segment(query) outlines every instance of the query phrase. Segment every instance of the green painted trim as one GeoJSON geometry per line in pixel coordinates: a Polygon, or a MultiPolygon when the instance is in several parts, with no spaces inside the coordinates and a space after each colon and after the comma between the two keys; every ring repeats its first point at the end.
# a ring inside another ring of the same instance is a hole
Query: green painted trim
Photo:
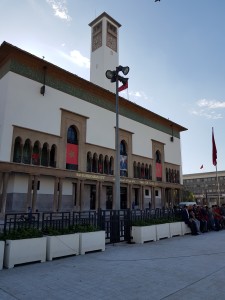
{"type": "MultiPolygon", "coordinates": [[[[99,98],[93,95],[87,91],[79,88],[75,86],[56,79],[52,77],[47,74],[46,79],[46,86],[47,86],[83,100],[98,106],[115,113],[115,106],[111,103],[107,101],[103,98],[99,98]]],[[[14,59],[7,66],[3,71],[4,75],[7,71],[11,71],[15,73],[30,79],[38,82],[43,83],[43,73],[36,70],[36,71],[27,66],[20,63],[14,59]]],[[[171,129],[166,126],[160,124],[151,120],[151,119],[146,118],[139,114],[128,110],[120,106],[119,110],[119,114],[130,119],[165,133],[171,136],[171,129]]],[[[180,132],[174,130],[174,137],[181,139],[180,138],[180,132]]]]}

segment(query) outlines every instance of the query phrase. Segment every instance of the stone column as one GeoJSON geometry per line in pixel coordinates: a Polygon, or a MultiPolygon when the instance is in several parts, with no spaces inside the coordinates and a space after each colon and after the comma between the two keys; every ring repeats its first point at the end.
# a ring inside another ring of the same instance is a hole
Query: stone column
{"type": "Polygon", "coordinates": [[[32,186],[33,178],[35,178],[31,175],[29,175],[28,180],[28,185],[27,196],[26,207],[24,208],[25,210],[25,212],[27,212],[27,208],[30,207],[32,207],[32,186]]]}
{"type": "Polygon", "coordinates": [[[132,184],[128,184],[128,208],[132,208],[132,184]]]}
{"type": "Polygon", "coordinates": [[[36,209],[37,195],[38,179],[38,177],[36,174],[34,177],[33,191],[32,206],[32,212],[35,212],[36,209]]]}
{"type": "Polygon", "coordinates": [[[84,207],[84,202],[83,204],[84,198],[83,200],[84,196],[84,180],[82,180],[80,186],[80,211],[83,211],[84,207]]]}
{"type": "Polygon", "coordinates": [[[151,190],[151,200],[152,206],[151,204],[152,209],[155,209],[155,187],[152,187],[151,190]]]}
{"type": "Polygon", "coordinates": [[[165,188],[161,188],[161,199],[162,207],[166,208],[166,204],[165,193],[165,188]]]}
{"type": "Polygon", "coordinates": [[[102,194],[103,189],[102,185],[102,181],[100,181],[99,184],[99,195],[98,208],[102,208],[102,197],[103,199],[102,194]]]}
{"type": "Polygon", "coordinates": [[[54,190],[53,205],[53,212],[56,212],[58,208],[58,192],[59,182],[59,178],[56,177],[54,183],[54,190]]]}
{"type": "Polygon", "coordinates": [[[3,185],[1,199],[1,213],[4,214],[5,214],[6,207],[7,195],[7,190],[9,178],[9,172],[5,172],[4,174],[3,172],[3,185]]]}
{"type": "Polygon", "coordinates": [[[81,182],[79,179],[77,182],[76,197],[76,201],[77,199],[76,204],[76,209],[77,211],[81,211],[81,182]]]}
{"type": "Polygon", "coordinates": [[[97,180],[96,185],[96,190],[95,205],[95,209],[98,210],[99,206],[99,183],[97,180]]]}
{"type": "Polygon", "coordinates": [[[58,210],[59,212],[62,208],[62,178],[59,178],[59,182],[58,187],[59,185],[58,196],[58,210]]]}

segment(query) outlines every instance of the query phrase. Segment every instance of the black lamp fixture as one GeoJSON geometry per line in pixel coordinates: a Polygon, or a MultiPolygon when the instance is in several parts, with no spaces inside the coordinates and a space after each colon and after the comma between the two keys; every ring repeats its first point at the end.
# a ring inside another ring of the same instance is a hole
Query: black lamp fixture
{"type": "Polygon", "coordinates": [[[173,142],[174,140],[173,126],[173,122],[170,126],[172,131],[171,134],[173,135],[170,137],[170,141],[173,142]]]}
{"type": "Polygon", "coordinates": [[[43,67],[44,75],[43,85],[40,89],[40,93],[44,96],[45,92],[45,87],[46,79],[46,75],[47,67],[45,66],[43,67]]]}
{"type": "Polygon", "coordinates": [[[113,204],[115,209],[119,210],[120,208],[120,156],[119,137],[119,114],[118,91],[119,93],[118,86],[118,82],[120,81],[124,85],[126,85],[128,81],[128,78],[125,78],[119,75],[119,72],[121,72],[126,76],[129,72],[129,68],[128,66],[124,67],[120,65],[120,66],[116,67],[116,70],[112,71],[111,70],[107,70],[105,74],[108,79],[112,82],[116,82],[116,123],[115,144],[116,157],[115,176],[115,201],[113,204]]]}

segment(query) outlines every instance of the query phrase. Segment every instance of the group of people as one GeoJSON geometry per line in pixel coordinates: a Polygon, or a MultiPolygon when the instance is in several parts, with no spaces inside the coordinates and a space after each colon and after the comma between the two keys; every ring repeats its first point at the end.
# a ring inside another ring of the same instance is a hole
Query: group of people
{"type": "Polygon", "coordinates": [[[198,235],[205,232],[212,231],[210,230],[218,231],[225,228],[225,203],[220,206],[216,205],[212,205],[211,209],[207,206],[200,206],[195,204],[192,206],[185,206],[182,210],[182,220],[190,227],[192,235],[198,235]]]}

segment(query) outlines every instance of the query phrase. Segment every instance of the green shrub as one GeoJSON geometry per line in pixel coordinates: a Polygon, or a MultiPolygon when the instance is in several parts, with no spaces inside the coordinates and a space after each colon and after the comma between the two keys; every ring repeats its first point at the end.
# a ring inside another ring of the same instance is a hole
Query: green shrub
{"type": "Polygon", "coordinates": [[[156,218],[141,220],[134,221],[132,222],[132,226],[145,226],[161,224],[176,222],[180,222],[181,220],[181,218],[179,217],[174,217],[172,218],[156,218]]]}
{"type": "Polygon", "coordinates": [[[1,234],[0,236],[0,240],[12,240],[25,239],[41,237],[43,236],[43,234],[40,230],[33,228],[29,228],[23,229],[25,228],[21,228],[12,231],[5,234],[1,234]]]}
{"type": "Polygon", "coordinates": [[[74,232],[81,233],[90,232],[99,231],[98,227],[91,225],[87,224],[83,224],[81,225],[77,225],[73,226],[74,232]]]}

